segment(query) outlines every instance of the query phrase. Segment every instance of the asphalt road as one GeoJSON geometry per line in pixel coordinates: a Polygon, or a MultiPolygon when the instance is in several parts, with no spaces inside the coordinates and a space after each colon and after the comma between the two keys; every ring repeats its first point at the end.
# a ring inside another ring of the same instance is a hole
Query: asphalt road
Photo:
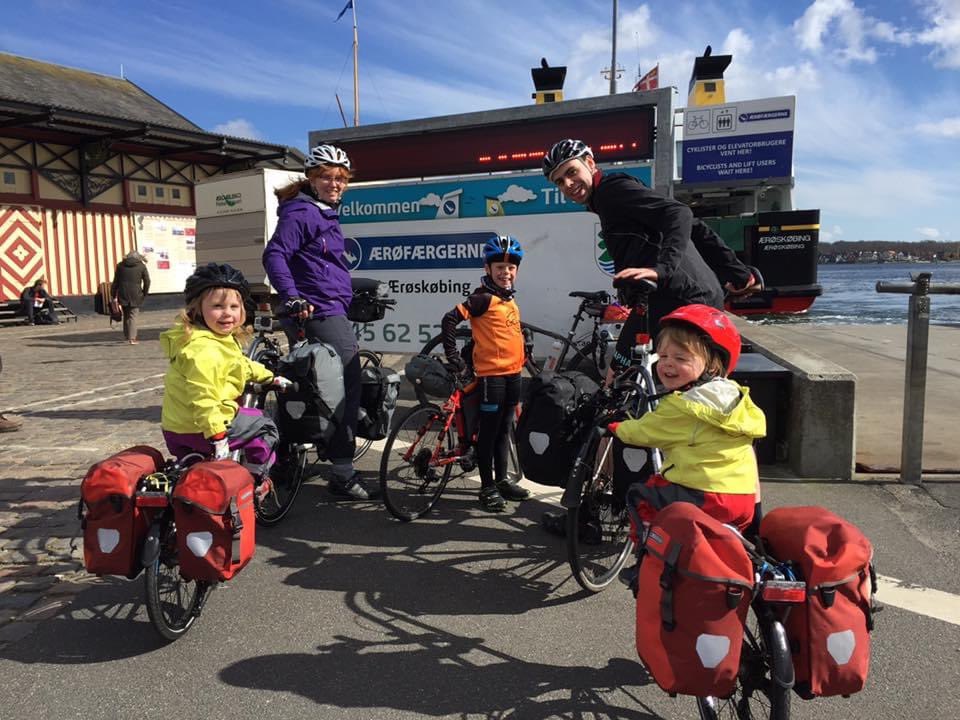
{"type": "MultiPolygon", "coordinates": [[[[256,558],[233,580],[216,589],[192,631],[172,645],[162,643],[145,617],[142,581],[83,579],[30,623],[13,623],[0,648],[0,718],[139,718],[163,713],[172,717],[397,718],[692,718],[697,714],[691,698],[669,698],[650,681],[635,657],[631,596],[617,585],[598,595],[584,595],[569,575],[563,542],[542,532],[536,523],[549,498],[524,502],[495,517],[480,512],[473,488],[462,487],[444,496],[432,517],[410,524],[397,523],[379,505],[336,502],[319,476],[306,485],[289,517],[276,528],[258,530],[256,558]]],[[[159,444],[159,374],[164,369],[154,329],[142,333],[140,346],[118,344],[116,331],[85,325],[42,334],[22,329],[2,335],[5,370],[0,382],[0,407],[24,406],[25,430],[0,437],[0,505],[6,490],[43,495],[46,482],[78,490],[83,468],[109,452],[137,441],[159,444]]],[[[882,477],[851,483],[799,482],[772,470],[764,484],[765,506],[821,504],[857,523],[873,541],[880,574],[948,594],[946,602],[960,608],[960,540],[956,511],[925,489],[905,488],[882,477]]],[[[795,718],[956,718],[960,700],[960,625],[889,604],[877,618],[868,688],[852,698],[793,702],[795,718]]],[[[22,550],[44,546],[45,527],[21,524],[22,550]]],[[[362,465],[372,470],[379,456],[372,450],[362,465]]]]}

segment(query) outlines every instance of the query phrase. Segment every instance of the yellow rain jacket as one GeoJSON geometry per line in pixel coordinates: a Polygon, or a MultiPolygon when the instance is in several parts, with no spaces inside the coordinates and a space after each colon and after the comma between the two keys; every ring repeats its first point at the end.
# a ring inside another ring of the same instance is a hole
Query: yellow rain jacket
{"type": "Polygon", "coordinates": [[[628,420],[619,424],[616,434],[625,444],[660,448],[664,454],[663,475],[669,482],[707,492],[737,494],[754,494],[757,490],[759,471],[752,445],[754,440],[766,436],[765,416],[749,397],[749,390],[728,379],[718,378],[684,392],[675,392],[662,398],[656,410],[635,420],[628,420]]]}
{"type": "Polygon", "coordinates": [[[274,375],[261,364],[244,357],[240,344],[233,335],[222,336],[204,328],[196,328],[187,336],[181,323],[160,335],[161,347],[171,362],[165,377],[161,424],[164,430],[179,433],[202,433],[206,439],[225,431],[237,412],[239,399],[247,382],[268,382],[274,375]]]}

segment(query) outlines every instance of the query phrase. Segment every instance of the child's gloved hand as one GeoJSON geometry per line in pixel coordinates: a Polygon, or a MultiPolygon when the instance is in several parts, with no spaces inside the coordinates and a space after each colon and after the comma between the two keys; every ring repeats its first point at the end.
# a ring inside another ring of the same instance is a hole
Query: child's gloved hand
{"type": "Polygon", "coordinates": [[[274,387],[276,387],[282,391],[286,391],[292,388],[295,384],[294,382],[284,377],[280,376],[275,376],[271,382],[274,387]]]}
{"type": "Polygon", "coordinates": [[[620,423],[619,421],[615,422],[612,422],[607,425],[607,429],[611,435],[616,435],[617,429],[620,423]]]}
{"type": "Polygon", "coordinates": [[[227,459],[230,454],[229,441],[225,433],[221,433],[218,435],[210,438],[214,449],[214,460],[220,460],[227,459]]]}

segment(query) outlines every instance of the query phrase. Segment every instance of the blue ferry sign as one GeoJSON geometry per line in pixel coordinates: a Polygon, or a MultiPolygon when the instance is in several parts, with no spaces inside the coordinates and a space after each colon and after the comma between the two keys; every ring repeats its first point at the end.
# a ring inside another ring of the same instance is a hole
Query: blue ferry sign
{"type": "Polygon", "coordinates": [[[748,180],[767,180],[791,177],[795,110],[795,96],[785,96],[720,105],[688,108],[684,110],[681,174],[682,183],[726,182],[748,180]]]}

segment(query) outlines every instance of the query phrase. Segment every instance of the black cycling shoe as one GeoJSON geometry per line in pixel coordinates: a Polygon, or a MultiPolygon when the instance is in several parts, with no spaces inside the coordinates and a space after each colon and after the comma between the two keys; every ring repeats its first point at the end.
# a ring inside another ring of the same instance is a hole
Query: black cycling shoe
{"type": "Polygon", "coordinates": [[[355,472],[350,478],[346,479],[335,477],[330,480],[329,485],[330,492],[336,496],[354,500],[367,501],[378,500],[381,494],[379,487],[370,487],[362,481],[358,473],[355,472]]]}
{"type": "Polygon", "coordinates": [[[506,501],[500,493],[497,486],[481,489],[479,496],[480,504],[485,511],[492,512],[502,512],[506,507],[506,501]]]}
{"type": "Polygon", "coordinates": [[[514,501],[522,501],[528,499],[531,495],[529,491],[513,481],[507,480],[496,482],[496,487],[503,498],[514,501]]]}

